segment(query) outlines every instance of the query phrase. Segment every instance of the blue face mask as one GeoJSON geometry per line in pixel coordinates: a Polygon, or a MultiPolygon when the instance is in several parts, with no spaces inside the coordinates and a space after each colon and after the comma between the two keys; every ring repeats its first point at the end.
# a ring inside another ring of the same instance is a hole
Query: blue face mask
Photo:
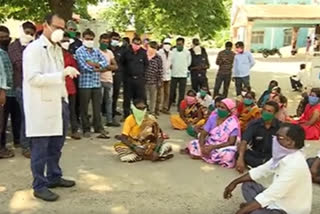
{"type": "Polygon", "coordinates": [[[319,103],[319,98],[315,96],[309,96],[308,98],[310,106],[311,105],[317,105],[315,104],[319,103]]]}

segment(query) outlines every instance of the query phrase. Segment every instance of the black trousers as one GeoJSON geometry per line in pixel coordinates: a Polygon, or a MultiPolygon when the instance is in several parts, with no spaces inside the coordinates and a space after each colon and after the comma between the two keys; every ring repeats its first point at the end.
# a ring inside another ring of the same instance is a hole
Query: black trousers
{"type": "Polygon", "coordinates": [[[222,84],[223,82],[223,94],[221,94],[225,97],[228,97],[228,93],[231,81],[231,73],[229,74],[220,74],[218,73],[216,77],[214,89],[213,95],[214,93],[214,97],[218,95],[222,84]]]}
{"type": "Polygon", "coordinates": [[[301,82],[300,83],[300,79],[299,81],[294,80],[292,75],[290,78],[290,81],[292,89],[293,89],[297,90],[302,88],[303,86],[301,82]]]}
{"type": "Polygon", "coordinates": [[[19,104],[16,99],[16,97],[6,97],[6,104],[4,105],[3,114],[3,126],[1,132],[0,140],[1,142],[1,148],[5,148],[6,142],[6,132],[8,120],[8,119],[10,115],[11,121],[11,122],[13,137],[14,144],[20,144],[20,139],[21,119],[21,112],[19,104]]]}
{"type": "Polygon", "coordinates": [[[208,80],[206,74],[206,72],[194,72],[196,73],[191,73],[191,79],[192,89],[196,91],[197,92],[203,87],[208,87],[208,80]]]}
{"type": "Polygon", "coordinates": [[[138,99],[146,100],[145,85],[145,81],[142,77],[134,78],[132,77],[128,77],[124,79],[123,83],[123,87],[124,91],[123,90],[124,100],[123,104],[124,118],[125,118],[129,116],[131,111],[130,110],[131,101],[138,99]]]}
{"type": "Polygon", "coordinates": [[[72,133],[74,133],[78,131],[79,129],[78,117],[76,111],[76,104],[77,96],[75,93],[74,95],[70,95],[68,96],[69,104],[70,120],[71,129],[72,133]]]}
{"type": "Polygon", "coordinates": [[[250,85],[250,77],[248,76],[244,77],[235,77],[235,82],[236,92],[237,96],[241,95],[242,88],[245,87],[249,87],[250,85]]]}
{"type": "Polygon", "coordinates": [[[244,157],[244,160],[247,165],[252,167],[256,167],[261,165],[267,162],[271,157],[271,154],[270,156],[266,155],[263,155],[259,152],[258,152],[251,150],[246,150],[244,157]]]}
{"type": "Polygon", "coordinates": [[[115,117],[115,115],[117,108],[118,100],[120,93],[121,86],[122,82],[122,72],[118,72],[120,71],[116,72],[114,76],[113,77],[113,101],[112,105],[113,117],[115,117]]]}
{"type": "Polygon", "coordinates": [[[91,128],[91,125],[88,114],[89,105],[90,101],[92,102],[93,120],[94,131],[96,132],[100,132],[103,130],[101,118],[101,103],[102,97],[100,88],[84,89],[80,88],[79,91],[80,101],[81,119],[83,130],[83,132],[90,132],[91,128]]]}
{"type": "Polygon", "coordinates": [[[172,77],[171,81],[170,92],[170,97],[168,110],[169,108],[169,111],[172,104],[175,100],[175,96],[174,96],[176,92],[177,88],[178,87],[179,87],[178,104],[177,102],[178,110],[179,112],[179,107],[181,102],[184,98],[185,94],[187,79],[188,78],[180,78],[172,77]]]}

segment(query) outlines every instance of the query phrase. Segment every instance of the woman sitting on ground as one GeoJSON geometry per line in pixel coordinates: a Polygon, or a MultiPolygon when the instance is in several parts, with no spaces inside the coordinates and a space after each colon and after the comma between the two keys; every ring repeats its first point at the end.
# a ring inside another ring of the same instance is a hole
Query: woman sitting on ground
{"type": "MultiPolygon", "coordinates": [[[[267,90],[265,90],[259,99],[257,103],[257,104],[259,108],[263,108],[263,107],[265,104],[269,99],[269,97],[273,89],[274,88],[278,86],[278,82],[275,80],[274,80],[270,81],[270,82],[267,90]]],[[[278,92],[281,93],[281,92],[282,91],[278,92]]]]}
{"type": "Polygon", "coordinates": [[[241,132],[238,118],[236,116],[233,111],[234,111],[236,107],[234,101],[228,98],[223,100],[217,107],[217,111],[214,111],[206,123],[203,130],[200,135],[199,140],[194,140],[189,143],[186,149],[181,150],[181,152],[189,154],[192,158],[197,159],[202,159],[207,162],[214,164],[218,164],[224,167],[231,168],[235,167],[235,156],[237,149],[235,143],[240,140],[241,132]]]}
{"type": "Polygon", "coordinates": [[[136,100],[132,106],[132,114],[127,117],[124,123],[123,128],[122,134],[120,138],[121,142],[115,144],[114,147],[119,156],[121,161],[126,162],[134,162],[144,160],[150,160],[154,161],[165,160],[173,157],[173,155],[168,153],[172,152],[171,151],[171,146],[164,142],[162,130],[160,128],[155,118],[147,113],[147,106],[143,100],[136,100]]]}
{"type": "Polygon", "coordinates": [[[193,90],[189,90],[184,100],[181,101],[180,106],[180,110],[179,115],[173,115],[170,117],[171,123],[174,129],[183,130],[185,130],[190,126],[194,127],[195,126],[203,125],[205,122],[205,109],[200,104],[197,100],[196,96],[196,92],[193,90]]]}
{"type": "Polygon", "coordinates": [[[240,123],[241,132],[243,133],[247,127],[248,123],[253,120],[261,117],[261,111],[258,107],[255,102],[255,94],[252,90],[251,92],[249,92],[244,96],[243,103],[243,107],[241,112],[238,112],[238,115],[240,123]]]}
{"type": "Polygon", "coordinates": [[[281,101],[277,104],[279,104],[279,110],[277,114],[276,113],[276,118],[282,122],[291,122],[292,120],[288,114],[287,109],[288,102],[287,98],[283,95],[280,95],[279,97],[279,101],[281,101]]]}
{"type": "Polygon", "coordinates": [[[206,108],[210,108],[208,107],[212,104],[213,100],[212,97],[209,92],[208,88],[205,86],[203,86],[197,94],[197,99],[200,104],[201,105],[206,108]]]}
{"type": "Polygon", "coordinates": [[[307,105],[303,114],[300,118],[299,120],[293,122],[300,125],[304,128],[306,136],[306,140],[319,140],[320,136],[320,88],[313,88],[310,93],[308,98],[309,102],[307,105]]]}

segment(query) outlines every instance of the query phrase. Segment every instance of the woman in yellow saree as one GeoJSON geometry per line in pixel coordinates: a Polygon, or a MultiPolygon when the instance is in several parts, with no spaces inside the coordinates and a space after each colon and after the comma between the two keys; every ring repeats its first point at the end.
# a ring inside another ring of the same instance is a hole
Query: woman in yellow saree
{"type": "Polygon", "coordinates": [[[142,100],[136,100],[132,106],[132,114],[127,117],[124,123],[123,128],[122,134],[120,138],[121,142],[115,144],[114,146],[115,150],[118,154],[121,161],[126,162],[134,162],[144,160],[161,161],[169,159],[174,156],[170,153],[172,149],[168,143],[164,143],[163,133],[158,124],[155,118],[147,113],[147,108],[145,102],[142,100]]]}

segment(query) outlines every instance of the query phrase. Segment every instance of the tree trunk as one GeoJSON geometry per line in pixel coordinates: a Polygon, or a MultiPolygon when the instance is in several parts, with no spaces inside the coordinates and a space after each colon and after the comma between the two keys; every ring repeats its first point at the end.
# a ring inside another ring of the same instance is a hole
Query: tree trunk
{"type": "Polygon", "coordinates": [[[75,3],[75,0],[48,0],[50,8],[52,12],[57,14],[61,16],[65,21],[71,20],[72,19],[73,7],[75,3]]]}

